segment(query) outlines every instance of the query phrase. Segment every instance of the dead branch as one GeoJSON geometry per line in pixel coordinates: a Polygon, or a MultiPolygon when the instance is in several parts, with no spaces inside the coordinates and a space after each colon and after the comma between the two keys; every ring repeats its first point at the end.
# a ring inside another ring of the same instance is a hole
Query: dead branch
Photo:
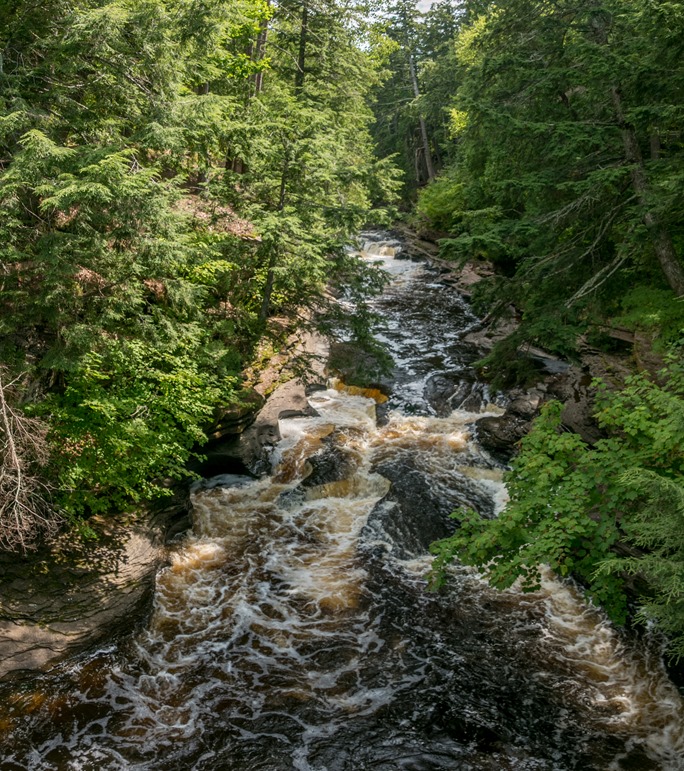
{"type": "Polygon", "coordinates": [[[48,461],[47,427],[41,420],[27,416],[11,404],[16,400],[15,387],[19,379],[9,380],[6,370],[0,366],[0,549],[25,552],[36,547],[40,539],[54,535],[61,519],[49,504],[50,494],[49,487],[39,474],[39,470],[48,461]]]}
{"type": "Polygon", "coordinates": [[[626,260],[627,256],[618,256],[609,264],[604,267],[587,281],[565,304],[568,309],[576,302],[591,293],[595,291],[607,281],[621,266],[626,260]]]}

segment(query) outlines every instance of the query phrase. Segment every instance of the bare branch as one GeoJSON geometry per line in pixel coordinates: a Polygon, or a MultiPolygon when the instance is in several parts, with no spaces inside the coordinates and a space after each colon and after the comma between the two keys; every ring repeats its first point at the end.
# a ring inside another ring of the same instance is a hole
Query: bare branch
{"type": "Polygon", "coordinates": [[[568,309],[576,302],[597,289],[607,281],[619,268],[623,264],[627,258],[626,256],[618,256],[612,262],[607,265],[586,282],[565,304],[568,309]]]}
{"type": "Polygon", "coordinates": [[[39,477],[38,469],[47,463],[48,451],[46,439],[47,427],[41,420],[27,417],[21,410],[12,406],[15,386],[20,378],[9,380],[5,369],[0,366],[0,548],[11,551],[25,551],[35,548],[42,537],[48,537],[56,532],[61,519],[49,504],[49,486],[39,477]]]}

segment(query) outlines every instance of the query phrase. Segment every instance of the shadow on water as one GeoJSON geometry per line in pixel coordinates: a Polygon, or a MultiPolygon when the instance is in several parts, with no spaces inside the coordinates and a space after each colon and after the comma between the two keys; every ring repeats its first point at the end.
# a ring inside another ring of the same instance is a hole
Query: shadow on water
{"type": "Polygon", "coordinates": [[[395,278],[378,305],[388,319],[384,337],[395,356],[394,387],[386,420],[378,427],[374,400],[329,389],[310,395],[316,416],[283,420],[272,477],[256,480],[237,471],[193,491],[194,531],[174,552],[171,565],[158,576],[155,611],[145,631],[1,694],[0,723],[4,769],[314,771],[470,769],[543,771],[679,769],[684,742],[681,700],[662,670],[658,651],[626,644],[600,613],[585,604],[573,587],[547,575],[539,593],[494,592],[472,571],[455,566],[442,593],[427,591],[428,544],[451,531],[450,511],[464,504],[493,517],[506,502],[501,469],[472,439],[473,421],[498,409],[469,369],[478,352],[459,340],[475,321],[465,303],[422,265],[394,259],[401,244],[379,234],[367,234],[364,258],[381,260],[395,278]]]}

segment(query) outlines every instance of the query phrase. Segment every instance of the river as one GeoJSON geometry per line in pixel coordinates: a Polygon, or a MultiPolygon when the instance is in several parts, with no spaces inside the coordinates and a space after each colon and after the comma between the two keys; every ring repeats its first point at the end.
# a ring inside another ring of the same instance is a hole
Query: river
{"type": "Polygon", "coordinates": [[[623,636],[572,587],[547,574],[539,593],[495,592],[472,570],[455,565],[442,592],[427,590],[428,544],[449,531],[449,512],[465,503],[492,517],[506,504],[501,465],[478,446],[472,430],[475,419],[501,410],[471,371],[479,352],[462,339],[476,322],[465,301],[424,264],[399,259],[402,245],[379,233],[366,235],[361,257],[382,262],[393,278],[377,305],[387,324],[380,334],[395,358],[393,395],[381,408],[368,396],[333,387],[310,394],[315,417],[280,420],[282,439],[273,456],[270,477],[227,476],[194,488],[192,532],[172,549],[171,564],[158,575],[154,612],[143,631],[67,662],[43,676],[4,690],[0,707],[0,769],[199,771],[427,771],[431,769],[577,771],[684,769],[684,711],[678,691],[667,678],[657,645],[623,636]],[[446,383],[458,385],[441,401],[430,398],[446,383]]]}

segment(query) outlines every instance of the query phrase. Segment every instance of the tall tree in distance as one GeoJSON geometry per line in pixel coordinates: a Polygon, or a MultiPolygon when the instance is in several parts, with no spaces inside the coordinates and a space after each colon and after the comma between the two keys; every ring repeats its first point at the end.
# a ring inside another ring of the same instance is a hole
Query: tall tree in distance
{"type": "Polygon", "coordinates": [[[484,2],[466,4],[466,22],[457,35],[455,47],[459,84],[451,104],[456,162],[422,198],[421,210],[453,234],[442,246],[453,257],[486,256],[498,263],[505,278],[499,280],[502,303],[513,299],[524,316],[520,336],[571,355],[579,333],[595,318],[620,312],[620,302],[639,285],[680,296],[684,288],[684,272],[681,256],[684,227],[681,216],[681,126],[684,73],[675,38],[684,28],[680,4],[623,2],[577,3],[564,0],[551,5],[537,0],[511,0],[504,5],[484,2]]]}
{"type": "Polygon", "coordinates": [[[380,153],[389,154],[396,153],[397,161],[405,173],[405,195],[409,198],[415,197],[416,190],[434,180],[444,153],[445,128],[448,120],[444,102],[438,103],[441,95],[448,100],[455,84],[450,83],[447,73],[441,67],[443,59],[448,59],[459,17],[459,7],[448,2],[437,4],[426,14],[422,14],[413,0],[400,0],[386,6],[380,27],[394,47],[389,56],[389,64],[392,74],[377,91],[375,107],[376,121],[374,132],[380,153]],[[440,79],[436,72],[447,77],[440,79]]]}

